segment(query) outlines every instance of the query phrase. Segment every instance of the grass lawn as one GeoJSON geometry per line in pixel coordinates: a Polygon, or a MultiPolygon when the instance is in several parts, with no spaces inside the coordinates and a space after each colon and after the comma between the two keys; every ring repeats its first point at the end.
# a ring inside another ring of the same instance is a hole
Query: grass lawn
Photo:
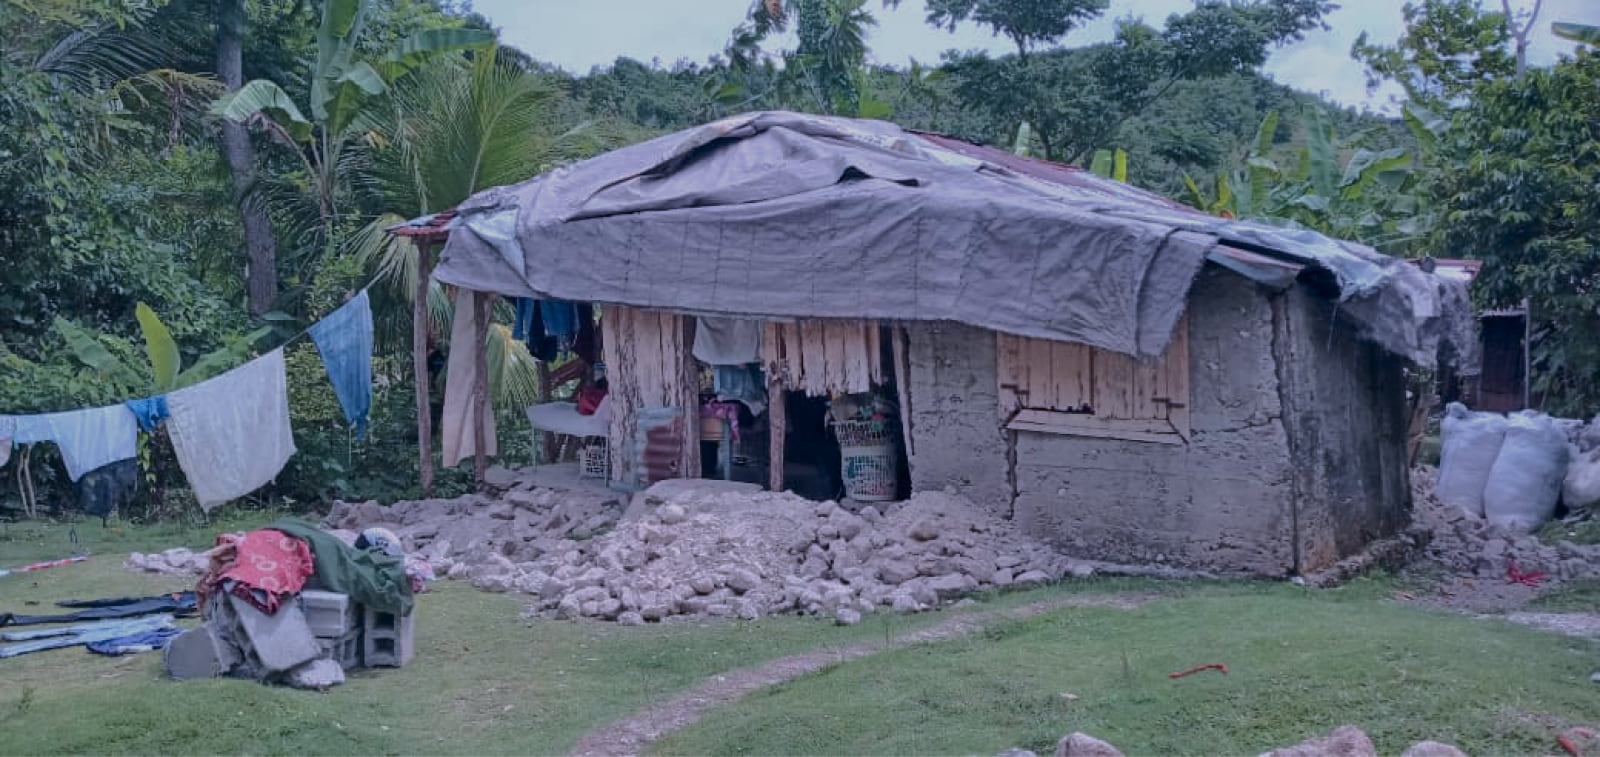
{"type": "Polygon", "coordinates": [[[1381,754],[1397,754],[1414,741],[1430,738],[1456,744],[1471,754],[1547,754],[1556,751],[1555,735],[1563,726],[1600,723],[1600,690],[1587,678],[1600,660],[1591,642],[1557,637],[1514,626],[1384,602],[1381,581],[1320,593],[1277,584],[1200,587],[1182,598],[1152,602],[1134,610],[1071,608],[993,628],[985,637],[904,648],[809,676],[746,698],[655,744],[655,751],[666,754],[988,754],[1016,745],[1046,754],[1061,735],[1078,729],[1104,739],[1130,754],[1256,754],[1352,723],[1369,732],[1381,754]],[[1174,681],[1166,673],[1213,661],[1229,664],[1229,676],[1207,671],[1174,681]]]}
{"type": "MultiPolygon", "coordinates": [[[[524,597],[481,593],[457,582],[442,582],[435,591],[419,598],[418,655],[410,667],[361,672],[326,694],[268,687],[237,680],[171,682],[161,677],[158,654],[106,659],[75,647],[0,660],[0,754],[94,753],[551,754],[566,752],[581,734],[715,674],[787,654],[874,641],[939,620],[941,613],[909,617],[874,616],[856,627],[842,628],[818,619],[780,617],[751,622],[721,620],[631,628],[605,624],[521,620],[524,597]]],[[[137,575],[119,567],[127,551],[208,545],[218,530],[245,529],[272,519],[272,514],[243,513],[215,524],[105,530],[97,522],[77,525],[80,544],[96,553],[90,562],[0,578],[0,610],[46,613],[57,599],[172,591],[191,585],[188,579],[137,575]]],[[[30,523],[0,527],[0,568],[72,553],[66,525],[30,523]]],[[[983,608],[1027,603],[1064,591],[1057,589],[1005,594],[983,608]]],[[[1136,584],[1104,583],[1079,590],[1115,590],[1136,584]]]]}

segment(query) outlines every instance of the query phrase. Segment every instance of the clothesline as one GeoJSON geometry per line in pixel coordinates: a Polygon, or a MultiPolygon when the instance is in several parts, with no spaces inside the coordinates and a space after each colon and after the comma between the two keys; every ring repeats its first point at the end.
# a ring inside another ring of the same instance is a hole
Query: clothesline
{"type": "Polygon", "coordinates": [[[304,335],[313,338],[344,414],[358,436],[364,435],[371,405],[373,332],[368,283],[339,307],[271,350],[221,374],[171,392],[101,407],[42,414],[0,416],[0,465],[5,463],[12,444],[56,443],[85,512],[104,517],[137,483],[137,435],[142,428],[148,434],[165,422],[176,456],[203,510],[243,496],[273,480],[295,452],[288,402],[285,347],[304,335]]]}

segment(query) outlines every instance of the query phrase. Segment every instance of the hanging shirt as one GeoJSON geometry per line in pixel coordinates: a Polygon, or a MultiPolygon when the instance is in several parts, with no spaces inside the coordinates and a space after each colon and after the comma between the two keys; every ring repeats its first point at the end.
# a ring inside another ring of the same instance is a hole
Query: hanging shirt
{"type": "Polygon", "coordinates": [[[16,425],[13,441],[17,444],[52,442],[58,446],[70,479],[75,482],[88,472],[117,461],[136,457],[137,427],[133,414],[121,404],[97,408],[35,415],[13,416],[16,425]]]}
{"type": "Polygon", "coordinates": [[[355,430],[358,440],[365,435],[372,398],[372,364],[374,333],[373,320],[367,290],[362,290],[358,295],[311,327],[309,333],[323,359],[326,370],[347,420],[355,430]]]}
{"type": "Polygon", "coordinates": [[[692,355],[700,361],[713,366],[732,366],[760,362],[764,324],[757,320],[730,318],[698,317],[692,355]]]}
{"type": "Polygon", "coordinates": [[[167,425],[176,455],[202,509],[208,511],[216,505],[248,494],[276,477],[295,450],[289,417],[284,356],[281,347],[229,372],[167,395],[171,417],[167,425]]]}
{"type": "Polygon", "coordinates": [[[115,462],[90,471],[77,481],[76,486],[80,507],[86,514],[106,518],[113,509],[124,506],[132,499],[137,487],[140,470],[137,459],[128,459],[115,462]]]}
{"type": "Polygon", "coordinates": [[[0,466],[4,466],[9,459],[16,423],[14,418],[10,416],[0,416],[0,466]]]}
{"type": "Polygon", "coordinates": [[[126,401],[125,405],[134,416],[140,430],[150,434],[170,416],[165,395],[155,397],[126,401]]]}
{"type": "Polygon", "coordinates": [[[445,467],[454,467],[462,460],[475,454],[477,424],[484,424],[485,455],[492,456],[497,454],[496,428],[492,408],[487,401],[480,416],[473,412],[473,398],[477,373],[477,357],[485,347],[485,327],[477,322],[475,292],[458,288],[455,298],[441,427],[442,462],[445,467]]]}

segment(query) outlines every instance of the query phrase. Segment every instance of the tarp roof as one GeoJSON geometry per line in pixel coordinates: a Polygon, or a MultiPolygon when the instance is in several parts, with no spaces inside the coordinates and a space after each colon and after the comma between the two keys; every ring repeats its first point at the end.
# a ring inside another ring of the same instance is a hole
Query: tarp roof
{"type": "Polygon", "coordinates": [[[516,184],[482,192],[461,204],[435,275],[440,281],[480,291],[678,310],[694,313],[782,318],[847,318],[957,321],[1006,333],[1071,341],[1133,355],[1157,355],[1167,344],[1198,268],[1207,257],[1254,278],[1286,282],[1298,266],[1317,266],[1335,274],[1348,314],[1369,337],[1416,362],[1430,363],[1464,289],[1395,259],[1310,232],[1219,220],[1145,191],[1064,165],[1034,160],[947,137],[909,132],[887,122],[757,111],[614,151],[516,184]]]}

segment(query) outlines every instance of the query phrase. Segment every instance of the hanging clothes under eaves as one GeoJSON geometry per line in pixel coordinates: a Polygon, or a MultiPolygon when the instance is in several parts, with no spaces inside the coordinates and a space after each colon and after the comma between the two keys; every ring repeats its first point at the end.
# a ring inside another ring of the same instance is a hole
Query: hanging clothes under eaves
{"type": "Polygon", "coordinates": [[[497,456],[497,433],[491,402],[487,396],[481,415],[473,412],[473,397],[477,374],[477,356],[485,349],[486,327],[477,320],[476,292],[458,288],[454,300],[454,312],[447,369],[445,395],[441,423],[442,462],[445,467],[453,467],[476,453],[476,431],[478,423],[484,426],[485,456],[497,456]]]}

